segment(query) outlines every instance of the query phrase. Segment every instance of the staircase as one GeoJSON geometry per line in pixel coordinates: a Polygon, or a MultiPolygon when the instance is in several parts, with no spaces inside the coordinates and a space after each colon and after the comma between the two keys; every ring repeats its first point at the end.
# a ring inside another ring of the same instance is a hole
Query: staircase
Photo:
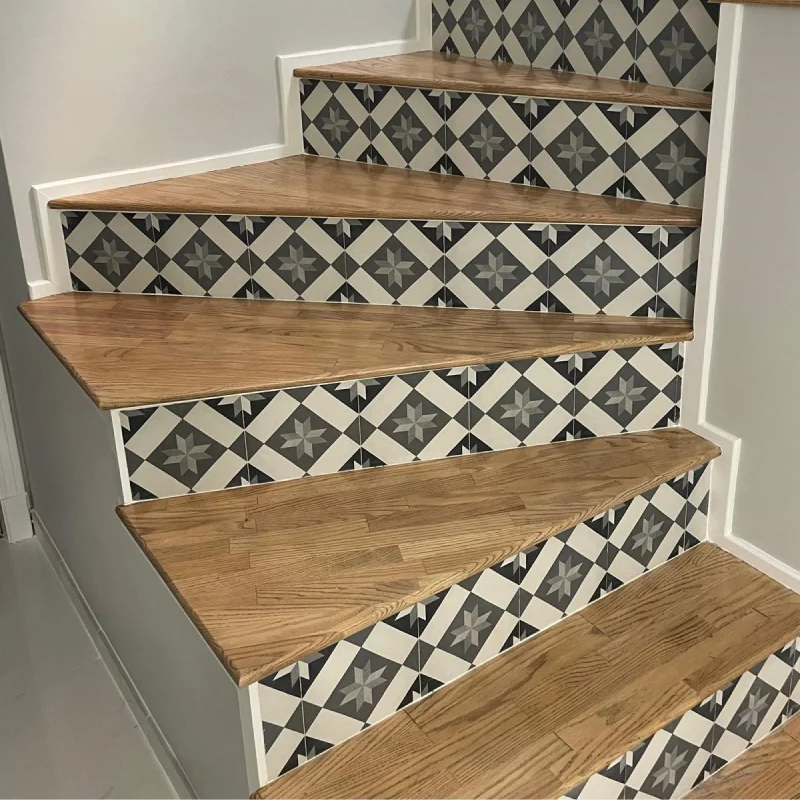
{"type": "Polygon", "coordinates": [[[716,30],[714,4],[527,0],[433,0],[436,51],[297,70],[305,153],[280,160],[52,201],[60,213],[74,292],[22,304],[23,315],[110,420],[123,490],[119,516],[239,688],[246,751],[256,765],[250,788],[261,797],[682,797],[797,711],[800,599],[705,539],[715,445],[680,427],[684,351],[691,341],[716,30]]]}

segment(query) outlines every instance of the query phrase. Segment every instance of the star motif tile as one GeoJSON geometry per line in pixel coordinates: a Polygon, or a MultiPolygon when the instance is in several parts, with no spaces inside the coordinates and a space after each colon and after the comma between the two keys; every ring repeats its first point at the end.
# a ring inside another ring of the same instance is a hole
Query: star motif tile
{"type": "Polygon", "coordinates": [[[539,0],[535,3],[525,0],[507,0],[502,13],[506,26],[502,29],[503,39],[503,59],[511,63],[553,70],[563,54],[561,30],[564,23],[564,15],[556,0],[539,0]]]}
{"type": "Polygon", "coordinates": [[[104,212],[68,211],[61,214],[62,227],[73,288],[77,291],[137,293],[158,293],[161,287],[153,231],[153,215],[145,213],[131,214],[104,212]]]}

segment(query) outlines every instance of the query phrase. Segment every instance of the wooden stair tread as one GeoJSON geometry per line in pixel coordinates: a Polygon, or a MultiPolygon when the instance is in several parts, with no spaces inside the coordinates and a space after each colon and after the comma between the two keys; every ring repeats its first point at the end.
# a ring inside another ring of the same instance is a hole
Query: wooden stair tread
{"type": "Polygon", "coordinates": [[[314,303],[75,292],[22,303],[20,311],[101,408],[120,408],[257,391],[515,359],[681,341],[692,339],[690,321],[458,309],[420,308],[356,304],[314,303]]]}
{"type": "Polygon", "coordinates": [[[715,458],[720,449],[694,434],[677,428],[403,465],[140,503],[118,508],[120,515],[239,685],[247,685],[438,592],[518,552],[715,458]]]}
{"type": "Polygon", "coordinates": [[[58,199],[50,202],[51,208],[133,212],[212,213],[335,218],[455,220],[699,226],[701,211],[697,209],[480,180],[307,156],[295,156],[273,161],[58,199]]]}
{"type": "Polygon", "coordinates": [[[559,797],[782,646],[800,631],[800,605],[793,593],[712,544],[702,544],[590,606],[591,618],[584,611],[568,617],[553,627],[261,789],[255,796],[267,798],[559,797]],[[640,618],[637,625],[607,633],[602,626],[607,611],[612,619],[627,607],[640,618]],[[784,613],[771,618],[756,609],[759,598],[785,604],[784,613]],[[739,610],[732,617],[720,612],[731,607],[739,610]]]}
{"type": "Polygon", "coordinates": [[[800,715],[796,715],[780,728],[739,756],[685,796],[694,800],[749,800],[800,797],[800,715]]]}
{"type": "Polygon", "coordinates": [[[649,84],[635,81],[618,80],[553,70],[542,69],[429,51],[295,69],[295,77],[335,81],[513,95],[552,99],[577,100],[705,110],[711,109],[711,93],[649,84]]]}

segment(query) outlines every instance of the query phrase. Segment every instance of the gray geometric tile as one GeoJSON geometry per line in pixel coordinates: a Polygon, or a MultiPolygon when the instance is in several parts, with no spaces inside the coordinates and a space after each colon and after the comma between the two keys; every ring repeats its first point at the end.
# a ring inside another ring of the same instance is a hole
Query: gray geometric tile
{"type": "Polygon", "coordinates": [[[647,347],[615,350],[602,353],[587,353],[574,357],[577,376],[575,396],[576,438],[611,435],[626,432],[648,430],[677,423],[681,393],[681,377],[682,361],[679,345],[658,345],[647,347]]]}
{"type": "Polygon", "coordinates": [[[469,415],[469,386],[463,379],[465,368],[433,371],[373,379],[368,399],[362,401],[360,417],[363,454],[362,462],[371,465],[385,465],[433,459],[468,451],[469,415]]]}
{"type": "Polygon", "coordinates": [[[341,234],[342,220],[329,219],[278,217],[248,217],[248,248],[254,296],[267,299],[324,302],[336,297],[347,280],[347,274],[341,234]]]}
{"type": "Polygon", "coordinates": [[[433,2],[433,35],[434,49],[444,52],[459,54],[465,56],[492,59],[498,57],[505,35],[506,22],[501,12],[506,0],[437,0],[433,2]]]}
{"type": "Polygon", "coordinates": [[[700,241],[700,229],[683,227],[660,227],[661,247],[659,262],[658,293],[658,316],[692,319],[694,310],[700,241]]]}
{"type": "Polygon", "coordinates": [[[686,532],[685,546],[690,546],[704,540],[707,534],[711,479],[713,466],[713,462],[704,465],[686,474],[684,493],[686,497],[686,503],[684,516],[681,522],[686,532]]]}
{"type": "Polygon", "coordinates": [[[357,400],[352,399],[352,384],[326,384],[244,395],[242,399],[249,483],[256,484],[351,470],[360,466],[359,459],[360,435],[357,400]]]}
{"type": "Polygon", "coordinates": [[[620,106],[572,101],[537,101],[537,115],[532,124],[532,143],[530,153],[532,169],[531,181],[534,185],[598,195],[622,196],[625,170],[625,143],[624,126],[621,121],[620,106]]]}
{"type": "Polygon", "coordinates": [[[370,113],[372,108],[371,88],[364,84],[301,79],[300,86],[302,123],[305,153],[325,157],[364,162],[368,160],[368,150],[373,137],[370,113]]]}
{"type": "Polygon", "coordinates": [[[472,223],[459,223],[446,247],[447,275],[447,294],[454,305],[470,308],[493,308],[507,310],[546,310],[548,305],[547,295],[548,269],[547,257],[548,245],[542,238],[542,225],[503,223],[472,223]]]}
{"type": "Polygon", "coordinates": [[[700,90],[709,90],[713,81],[718,26],[719,6],[708,0],[657,0],[657,2],[645,4],[638,25],[640,42],[637,53],[637,70],[641,80],[650,83],[700,90]]]}
{"type": "Polygon", "coordinates": [[[419,604],[420,669],[424,693],[459,677],[472,668],[488,660],[513,645],[518,625],[518,588],[516,580],[508,575],[504,564],[484,571],[419,604]]]}
{"type": "Polygon", "coordinates": [[[502,14],[506,24],[503,28],[503,60],[516,64],[552,70],[563,56],[562,37],[561,31],[564,23],[564,13],[556,0],[537,0],[536,4],[529,0],[507,0],[502,14]]]}
{"type": "Polygon", "coordinates": [[[646,201],[695,207],[702,207],[710,118],[710,112],[675,109],[660,109],[647,107],[637,113],[635,130],[628,136],[625,151],[625,195],[646,201]]]}
{"type": "Polygon", "coordinates": [[[418,621],[410,609],[342,640],[303,660],[308,672],[308,678],[304,679],[302,701],[307,759],[371,726],[409,704],[420,696],[418,621]]]}
{"type": "Polygon", "coordinates": [[[240,396],[222,398],[122,411],[120,415],[123,439],[130,481],[154,497],[167,497],[217,490],[247,484],[247,466],[240,396]]]}
{"type": "Polygon", "coordinates": [[[451,174],[510,183],[529,184],[531,153],[531,110],[538,102],[524,97],[471,93],[447,92],[444,100],[447,104],[446,119],[446,171],[451,174]]]}
{"type": "Polygon", "coordinates": [[[654,228],[589,225],[559,225],[550,252],[549,288],[553,303],[561,310],[579,314],[601,314],[624,316],[657,316],[658,242],[653,245],[654,228]]]}
{"type": "Polygon", "coordinates": [[[158,293],[160,289],[152,226],[152,215],[146,213],[128,214],[109,212],[68,211],[61,214],[62,227],[73,288],[77,291],[137,293],[158,293]]]}
{"type": "Polygon", "coordinates": [[[638,0],[583,0],[574,0],[566,15],[562,39],[564,56],[572,71],[584,74],[616,79],[636,77],[634,67],[638,42],[637,24],[641,13],[638,0]]]}
{"type": "Polygon", "coordinates": [[[246,297],[251,289],[249,258],[247,247],[247,226],[246,217],[184,214],[153,214],[156,250],[163,292],[187,296],[246,297]]]}
{"type": "Polygon", "coordinates": [[[371,85],[368,89],[370,96],[370,147],[368,158],[370,162],[395,167],[426,171],[433,171],[444,157],[446,148],[445,109],[444,92],[430,89],[381,86],[371,85]]]}
{"type": "Polygon", "coordinates": [[[568,791],[560,800],[612,800],[625,797],[626,781],[630,770],[626,754],[589,778],[568,791]]]}
{"type": "Polygon", "coordinates": [[[470,400],[470,423],[471,449],[495,451],[524,446],[549,443],[571,438],[574,400],[572,381],[559,368],[559,356],[525,361],[505,362],[489,365],[481,375],[480,387],[472,389],[470,400]]]}
{"type": "Polygon", "coordinates": [[[417,306],[439,306],[444,301],[445,262],[441,230],[442,225],[439,221],[369,220],[350,219],[343,222],[347,225],[346,252],[348,284],[362,301],[371,304],[417,306]]]}
{"type": "Polygon", "coordinates": [[[283,774],[305,762],[304,726],[302,708],[303,689],[309,678],[308,665],[301,660],[258,682],[259,703],[266,750],[267,778],[271,781],[283,774]]]}

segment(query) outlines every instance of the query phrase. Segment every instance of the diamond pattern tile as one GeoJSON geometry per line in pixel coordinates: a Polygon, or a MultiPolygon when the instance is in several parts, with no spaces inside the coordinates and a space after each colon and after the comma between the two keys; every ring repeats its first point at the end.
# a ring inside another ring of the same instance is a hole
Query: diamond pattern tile
{"type": "Polygon", "coordinates": [[[161,288],[153,231],[153,215],[145,213],[133,214],[97,212],[69,211],[61,213],[61,218],[68,262],[74,290],[79,291],[138,293],[159,293],[161,288]]]}
{"type": "Polygon", "coordinates": [[[700,232],[698,228],[666,227],[660,229],[661,244],[659,260],[658,295],[658,316],[692,319],[694,314],[700,240],[700,232]]]}
{"type": "Polygon", "coordinates": [[[562,27],[564,23],[564,14],[560,3],[555,0],[537,0],[536,4],[527,0],[507,0],[503,12],[504,25],[501,29],[504,39],[500,59],[516,64],[546,69],[554,69],[562,57],[562,27]]]}

